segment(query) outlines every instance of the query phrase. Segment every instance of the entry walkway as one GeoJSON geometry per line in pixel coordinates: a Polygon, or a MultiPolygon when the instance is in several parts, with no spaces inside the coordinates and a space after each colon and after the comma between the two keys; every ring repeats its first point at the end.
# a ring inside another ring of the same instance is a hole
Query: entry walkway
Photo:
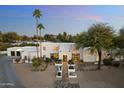
{"type": "Polygon", "coordinates": [[[65,81],[69,80],[68,79],[68,63],[67,62],[63,62],[63,69],[62,74],[63,72],[62,79],[65,81]]]}

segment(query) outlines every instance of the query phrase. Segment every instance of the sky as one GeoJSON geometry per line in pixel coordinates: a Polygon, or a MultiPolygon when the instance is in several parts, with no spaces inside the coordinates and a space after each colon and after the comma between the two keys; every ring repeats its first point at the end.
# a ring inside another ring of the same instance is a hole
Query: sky
{"type": "Polygon", "coordinates": [[[66,32],[69,34],[70,34],[74,35],[83,31],[87,31],[88,29],[92,24],[101,22],[103,23],[107,23],[111,26],[113,27],[116,32],[121,28],[124,26],[124,6],[117,6],[95,5],[72,5],[67,5],[69,6],[63,5],[43,5],[37,6],[39,5],[29,6],[31,5],[25,6],[20,5],[22,6],[17,5],[17,6],[12,5],[8,6],[1,5],[0,8],[0,31],[5,32],[16,32],[21,35],[25,35],[32,36],[36,34],[35,27],[35,19],[32,15],[33,11],[36,9],[40,9],[42,13],[42,17],[38,22],[43,24],[45,28],[46,29],[42,30],[42,35],[47,34],[56,34],[64,32],[66,32]]]}

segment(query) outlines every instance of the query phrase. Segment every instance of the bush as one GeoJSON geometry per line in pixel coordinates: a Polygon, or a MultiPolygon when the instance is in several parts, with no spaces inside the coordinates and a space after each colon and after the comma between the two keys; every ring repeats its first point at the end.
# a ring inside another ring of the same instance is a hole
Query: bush
{"type": "Polygon", "coordinates": [[[104,59],[103,62],[105,66],[112,66],[112,60],[114,59],[110,58],[108,59],[104,59]]]}
{"type": "Polygon", "coordinates": [[[83,63],[83,60],[80,60],[81,63],[83,63]]]}
{"type": "Polygon", "coordinates": [[[51,62],[51,59],[50,58],[46,58],[45,61],[45,62],[49,63],[47,62],[51,62]]]}
{"type": "Polygon", "coordinates": [[[14,60],[18,63],[21,59],[20,58],[17,58],[14,60]]]}
{"type": "Polygon", "coordinates": [[[39,69],[38,68],[41,64],[43,61],[43,59],[41,58],[33,58],[32,61],[32,66],[33,66],[35,71],[39,69]]]}
{"type": "Polygon", "coordinates": [[[58,58],[54,58],[53,60],[57,62],[58,62],[58,58]]]}
{"type": "Polygon", "coordinates": [[[119,67],[120,65],[120,63],[118,62],[116,62],[114,63],[113,64],[114,67],[119,67]]]}

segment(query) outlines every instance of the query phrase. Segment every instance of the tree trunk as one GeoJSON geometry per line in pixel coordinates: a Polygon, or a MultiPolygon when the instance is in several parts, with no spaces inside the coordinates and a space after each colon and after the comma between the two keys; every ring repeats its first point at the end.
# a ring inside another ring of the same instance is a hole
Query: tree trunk
{"type": "Polygon", "coordinates": [[[41,29],[40,31],[40,59],[42,56],[42,52],[41,41],[42,41],[41,38],[41,29]]]}
{"type": "Polygon", "coordinates": [[[101,58],[102,54],[101,50],[98,50],[99,61],[98,62],[98,68],[96,69],[100,70],[101,68],[101,58]]]}
{"type": "Polygon", "coordinates": [[[38,27],[37,29],[38,23],[38,19],[36,17],[36,29],[37,41],[36,50],[37,48],[37,56],[39,59],[38,47],[38,27]]]}

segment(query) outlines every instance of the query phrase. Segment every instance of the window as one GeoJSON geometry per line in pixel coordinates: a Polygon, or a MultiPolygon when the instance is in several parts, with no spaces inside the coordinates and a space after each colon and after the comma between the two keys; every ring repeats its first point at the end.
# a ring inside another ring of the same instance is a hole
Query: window
{"type": "Polygon", "coordinates": [[[52,59],[56,58],[60,58],[59,57],[58,53],[51,53],[51,57],[52,59]]]}
{"type": "Polygon", "coordinates": [[[77,61],[81,60],[80,59],[80,54],[72,54],[72,60],[77,61]]]}
{"type": "Polygon", "coordinates": [[[18,56],[22,56],[21,55],[20,51],[16,51],[16,55],[18,56]]]}
{"type": "Polygon", "coordinates": [[[11,56],[15,56],[15,51],[11,51],[11,56]]]}
{"type": "Polygon", "coordinates": [[[59,47],[54,47],[53,49],[54,51],[58,51],[59,49],[59,47]]]}

